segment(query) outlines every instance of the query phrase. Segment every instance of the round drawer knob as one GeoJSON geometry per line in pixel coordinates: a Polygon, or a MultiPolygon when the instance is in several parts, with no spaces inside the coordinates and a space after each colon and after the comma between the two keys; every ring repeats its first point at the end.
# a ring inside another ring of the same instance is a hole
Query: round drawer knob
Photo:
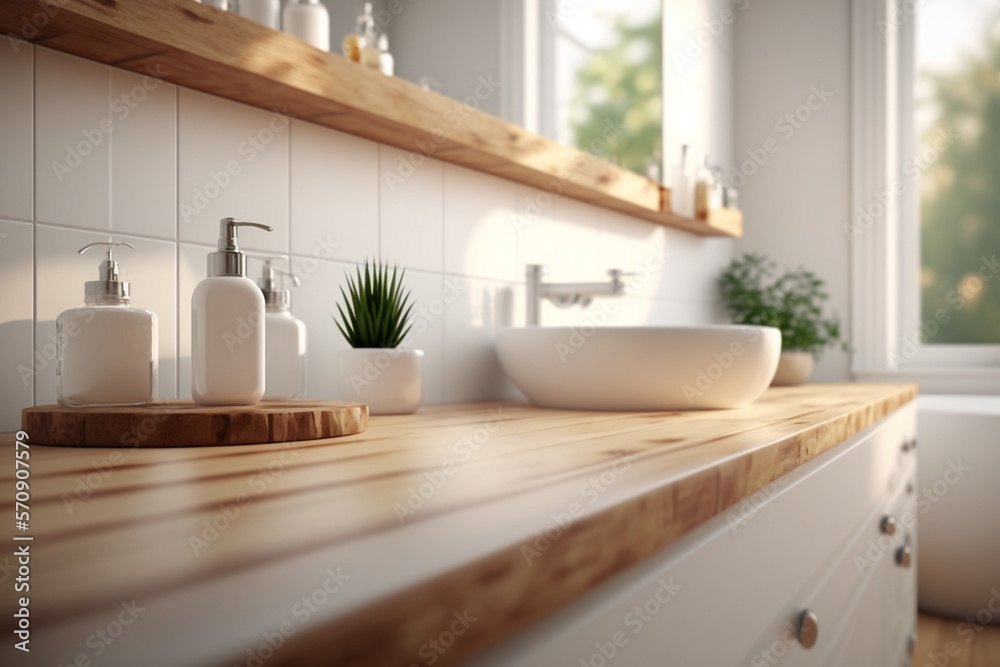
{"type": "Polygon", "coordinates": [[[890,515],[885,515],[880,522],[880,531],[884,534],[890,536],[896,535],[897,527],[897,521],[890,515]]]}
{"type": "Polygon", "coordinates": [[[912,550],[910,546],[906,545],[898,548],[895,554],[896,563],[903,568],[910,568],[912,557],[912,550]]]}
{"type": "Polygon", "coordinates": [[[818,637],[818,619],[815,613],[809,610],[804,610],[799,616],[796,628],[797,638],[802,647],[806,649],[810,649],[816,644],[818,637]]]}

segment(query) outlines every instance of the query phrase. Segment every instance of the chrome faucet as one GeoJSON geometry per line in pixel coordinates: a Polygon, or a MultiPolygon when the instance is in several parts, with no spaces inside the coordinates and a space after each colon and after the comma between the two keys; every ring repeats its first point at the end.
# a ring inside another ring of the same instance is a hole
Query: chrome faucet
{"type": "Polygon", "coordinates": [[[565,283],[544,283],[543,276],[549,271],[545,265],[530,264],[526,265],[526,326],[536,326],[540,324],[541,301],[546,298],[561,308],[576,305],[587,307],[591,302],[593,297],[614,297],[624,295],[626,286],[624,278],[633,274],[624,272],[618,269],[610,269],[608,273],[611,279],[607,282],[565,283]]]}

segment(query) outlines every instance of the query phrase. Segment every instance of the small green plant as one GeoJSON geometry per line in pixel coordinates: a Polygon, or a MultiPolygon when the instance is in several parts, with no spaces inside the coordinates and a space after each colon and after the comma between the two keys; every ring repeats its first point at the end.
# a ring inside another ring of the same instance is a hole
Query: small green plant
{"type": "Polygon", "coordinates": [[[816,356],[826,347],[837,346],[846,351],[850,348],[842,339],[839,320],[823,317],[822,306],[829,296],[824,287],[824,282],[812,272],[802,269],[787,272],[775,279],[776,264],[763,255],[747,254],[734,260],[720,277],[720,289],[727,309],[736,324],[770,326],[782,330],[782,349],[807,352],[816,356]]]}
{"type": "Polygon", "coordinates": [[[352,348],[396,348],[402,341],[411,328],[410,318],[413,305],[408,291],[403,288],[404,271],[395,265],[390,271],[388,264],[370,266],[366,259],[363,271],[358,265],[356,278],[347,274],[348,294],[340,287],[347,312],[337,303],[340,321],[334,316],[335,324],[352,348]]]}

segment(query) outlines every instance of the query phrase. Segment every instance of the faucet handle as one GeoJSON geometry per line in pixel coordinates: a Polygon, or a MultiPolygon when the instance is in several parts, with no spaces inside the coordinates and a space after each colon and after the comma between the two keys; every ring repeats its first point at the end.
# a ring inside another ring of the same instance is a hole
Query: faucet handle
{"type": "Polygon", "coordinates": [[[548,268],[546,265],[536,264],[526,264],[526,277],[529,279],[539,279],[548,273],[548,268]]]}
{"type": "Polygon", "coordinates": [[[612,282],[612,287],[615,294],[620,295],[625,293],[626,284],[623,278],[631,277],[637,275],[635,272],[628,272],[618,269],[609,269],[608,274],[612,282]]]}

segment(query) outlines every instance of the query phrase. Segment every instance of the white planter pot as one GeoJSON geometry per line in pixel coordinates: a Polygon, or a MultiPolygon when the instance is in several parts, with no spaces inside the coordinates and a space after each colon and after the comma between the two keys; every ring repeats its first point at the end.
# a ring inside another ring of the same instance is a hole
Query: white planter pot
{"type": "Polygon", "coordinates": [[[779,363],[774,377],[771,383],[772,386],[794,386],[803,384],[809,379],[813,371],[814,359],[812,354],[799,351],[782,351],[779,359],[779,363]]]}
{"type": "Polygon", "coordinates": [[[339,358],[339,381],[341,396],[346,401],[366,403],[371,415],[407,414],[415,412],[422,403],[422,364],[423,350],[402,350],[395,348],[353,348],[341,351],[339,358]]]}

